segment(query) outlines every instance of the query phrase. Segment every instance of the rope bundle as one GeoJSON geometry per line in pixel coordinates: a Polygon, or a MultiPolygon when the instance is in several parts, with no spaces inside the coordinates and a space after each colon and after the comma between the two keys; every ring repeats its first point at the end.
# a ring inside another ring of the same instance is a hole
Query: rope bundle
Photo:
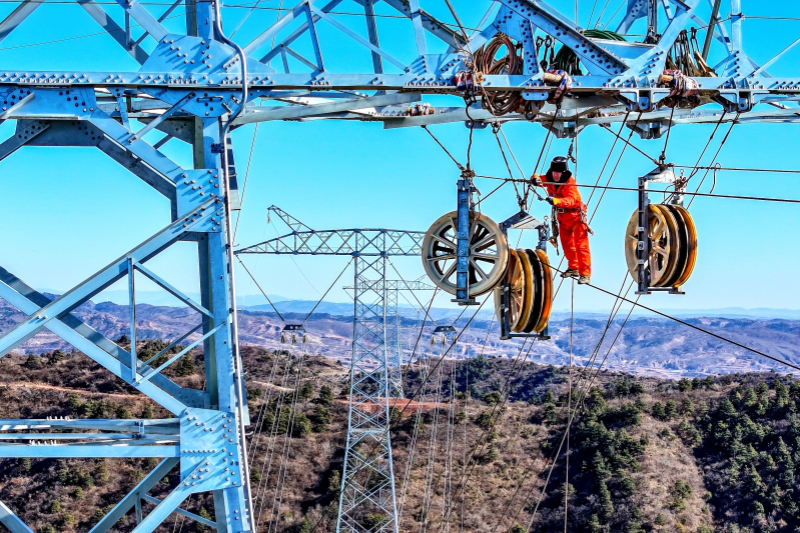
{"type": "MultiPolygon", "coordinates": [[[[478,74],[478,79],[484,75],[509,75],[522,74],[524,62],[518,51],[521,45],[515,45],[511,38],[504,34],[500,33],[473,54],[474,69],[478,74]],[[499,57],[497,56],[505,47],[505,54],[499,57]]],[[[488,91],[483,89],[482,106],[495,116],[499,116],[518,111],[521,105],[525,103],[519,91],[488,91]]]]}

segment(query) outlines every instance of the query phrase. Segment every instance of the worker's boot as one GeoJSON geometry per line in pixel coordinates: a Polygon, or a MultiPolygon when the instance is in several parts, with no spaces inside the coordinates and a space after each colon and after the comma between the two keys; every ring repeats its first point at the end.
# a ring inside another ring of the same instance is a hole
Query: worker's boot
{"type": "Polygon", "coordinates": [[[579,276],[579,272],[573,269],[569,269],[565,271],[561,274],[562,279],[563,278],[573,278],[577,279],[579,276]]]}
{"type": "Polygon", "coordinates": [[[586,275],[581,275],[578,279],[578,284],[582,284],[581,285],[590,283],[590,276],[586,275]]]}

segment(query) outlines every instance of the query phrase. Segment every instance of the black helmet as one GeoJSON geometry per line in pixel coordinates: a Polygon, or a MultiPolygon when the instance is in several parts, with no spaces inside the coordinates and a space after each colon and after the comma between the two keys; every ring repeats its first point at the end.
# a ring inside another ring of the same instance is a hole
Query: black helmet
{"type": "Polygon", "coordinates": [[[549,171],[554,172],[569,172],[568,163],[568,158],[561,156],[557,156],[552,160],[549,171]]]}
{"type": "Polygon", "coordinates": [[[550,167],[545,176],[545,180],[552,183],[562,183],[567,181],[571,178],[572,174],[569,169],[568,164],[568,158],[561,156],[557,156],[552,161],[550,167]],[[553,172],[561,172],[561,179],[557,181],[553,179],[553,172]]]}

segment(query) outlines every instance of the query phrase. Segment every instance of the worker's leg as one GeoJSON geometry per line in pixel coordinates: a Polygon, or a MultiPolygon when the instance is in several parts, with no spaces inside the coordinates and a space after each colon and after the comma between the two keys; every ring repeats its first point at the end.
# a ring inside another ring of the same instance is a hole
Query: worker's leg
{"type": "Polygon", "coordinates": [[[571,270],[579,271],[579,264],[574,235],[574,230],[576,226],[575,221],[565,217],[559,217],[559,228],[562,246],[564,254],[568,261],[568,268],[571,270]]]}
{"type": "Polygon", "coordinates": [[[589,243],[589,237],[586,225],[581,221],[574,225],[572,229],[574,246],[576,251],[576,258],[578,266],[578,271],[581,276],[591,276],[591,257],[589,243]]]}

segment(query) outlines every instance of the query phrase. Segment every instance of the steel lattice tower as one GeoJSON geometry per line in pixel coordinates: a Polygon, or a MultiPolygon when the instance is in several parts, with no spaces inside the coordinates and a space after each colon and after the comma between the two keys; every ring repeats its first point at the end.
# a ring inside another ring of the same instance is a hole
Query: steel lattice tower
{"type": "Polygon", "coordinates": [[[235,254],[287,254],[352,256],[354,266],[354,316],[350,376],[350,397],[348,415],[348,429],[337,528],[340,532],[398,532],[398,527],[390,433],[392,398],[402,397],[401,360],[398,330],[398,291],[413,287],[428,289],[432,287],[419,282],[386,281],[389,256],[418,256],[424,233],[398,230],[370,229],[313,230],[274,206],[269,209],[277,213],[294,231],[290,234],[239,250],[235,254]],[[364,519],[368,515],[384,517],[380,525],[364,526],[364,519]]]}

